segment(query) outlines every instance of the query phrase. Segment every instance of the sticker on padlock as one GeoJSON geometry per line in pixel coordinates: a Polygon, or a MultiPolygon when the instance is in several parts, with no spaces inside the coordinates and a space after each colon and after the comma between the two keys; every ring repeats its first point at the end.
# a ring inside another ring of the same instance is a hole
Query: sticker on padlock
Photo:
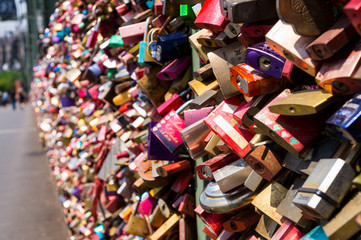
{"type": "Polygon", "coordinates": [[[259,72],[252,67],[244,63],[230,68],[230,78],[233,85],[244,95],[248,97],[252,97],[275,92],[284,89],[288,87],[289,83],[285,78],[278,79],[259,72]]]}
{"type": "Polygon", "coordinates": [[[306,51],[306,47],[313,42],[316,38],[308,37],[304,37],[300,36],[293,32],[293,30],[291,26],[282,22],[283,21],[278,21],[272,29],[267,33],[266,38],[266,43],[274,50],[279,54],[284,57],[290,61],[295,65],[312,76],[316,76],[317,71],[321,66],[320,62],[311,59],[308,55],[306,51]],[[295,47],[297,42],[297,48],[295,47]]]}
{"type": "Polygon", "coordinates": [[[337,18],[337,13],[336,15],[333,8],[333,4],[329,1],[305,0],[295,2],[291,0],[278,0],[277,3],[277,9],[279,16],[282,20],[284,22],[288,24],[293,28],[294,32],[302,36],[307,37],[312,37],[319,36],[329,28],[336,22],[337,18]]]}
{"type": "Polygon", "coordinates": [[[350,95],[355,93],[361,90],[361,85],[358,81],[353,79],[353,75],[359,67],[361,63],[361,41],[359,41],[355,44],[353,44],[348,48],[336,55],[332,58],[324,62],[316,76],[316,80],[317,84],[327,91],[335,95],[350,95]]]}
{"type": "Polygon", "coordinates": [[[286,60],[276,52],[269,47],[265,42],[251,46],[247,48],[246,54],[245,63],[263,73],[276,78],[282,78],[283,69],[285,64],[286,60]]]}
{"type": "Polygon", "coordinates": [[[338,159],[322,159],[319,161],[309,177],[298,191],[293,201],[294,204],[309,215],[318,219],[328,219],[344,197],[348,190],[351,186],[352,180],[355,176],[354,171],[350,165],[339,157],[338,159]],[[332,172],[332,176],[328,173],[332,172]]]}
{"type": "Polygon", "coordinates": [[[356,37],[357,33],[350,22],[347,18],[343,17],[338,20],[335,25],[325,32],[310,44],[306,47],[306,51],[313,60],[324,60],[330,58],[342,48],[349,43],[352,39],[356,37]]]}
{"type": "Polygon", "coordinates": [[[237,23],[243,23],[260,21],[262,20],[275,18],[277,17],[276,4],[276,0],[256,0],[246,1],[240,0],[242,1],[219,0],[221,6],[222,14],[228,19],[232,22],[237,23]]]}

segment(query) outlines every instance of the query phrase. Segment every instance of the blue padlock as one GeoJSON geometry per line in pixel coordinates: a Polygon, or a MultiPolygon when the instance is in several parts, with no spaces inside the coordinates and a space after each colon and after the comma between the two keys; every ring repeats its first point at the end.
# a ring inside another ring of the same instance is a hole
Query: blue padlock
{"type": "Polygon", "coordinates": [[[329,239],[325,233],[322,227],[321,226],[317,226],[301,238],[300,240],[329,240],[329,239]]]}
{"type": "Polygon", "coordinates": [[[361,93],[357,93],[349,100],[335,113],[327,120],[327,123],[334,126],[338,132],[342,133],[344,137],[348,140],[353,142],[360,143],[361,141],[361,133],[360,129],[361,119],[361,93]]]}
{"type": "Polygon", "coordinates": [[[169,34],[160,36],[157,38],[156,49],[155,59],[160,62],[165,62],[187,55],[189,48],[186,35],[182,32],[177,32],[169,34]]]}

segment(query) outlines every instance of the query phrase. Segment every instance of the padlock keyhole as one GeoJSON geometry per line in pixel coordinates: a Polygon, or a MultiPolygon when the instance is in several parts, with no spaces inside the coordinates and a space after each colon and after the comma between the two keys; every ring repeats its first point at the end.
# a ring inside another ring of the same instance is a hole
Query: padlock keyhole
{"type": "Polygon", "coordinates": [[[350,91],[349,90],[348,86],[345,84],[341,82],[337,81],[333,81],[332,84],[333,88],[334,88],[339,91],[346,92],[350,91]]]}
{"type": "Polygon", "coordinates": [[[238,229],[236,224],[234,223],[236,222],[231,221],[230,224],[230,228],[235,231],[237,231],[237,229],[238,229]]]}
{"type": "Polygon", "coordinates": [[[265,170],[263,165],[259,163],[256,163],[254,166],[254,170],[258,173],[263,173],[264,171],[265,170]]]}

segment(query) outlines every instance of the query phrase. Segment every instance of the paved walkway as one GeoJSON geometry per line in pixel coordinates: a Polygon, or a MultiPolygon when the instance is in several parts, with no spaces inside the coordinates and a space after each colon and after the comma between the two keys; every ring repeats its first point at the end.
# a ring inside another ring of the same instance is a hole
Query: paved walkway
{"type": "Polygon", "coordinates": [[[0,239],[33,240],[64,240],[68,238],[66,225],[60,202],[58,200],[54,182],[51,177],[45,154],[41,149],[38,139],[38,135],[31,107],[28,105],[23,109],[14,111],[9,107],[0,107],[0,239]]]}

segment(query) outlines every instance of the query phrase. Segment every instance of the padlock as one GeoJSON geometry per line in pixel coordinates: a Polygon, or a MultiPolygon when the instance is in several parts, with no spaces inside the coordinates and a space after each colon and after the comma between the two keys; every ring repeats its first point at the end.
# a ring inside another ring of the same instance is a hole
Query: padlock
{"type": "Polygon", "coordinates": [[[300,230],[289,221],[285,221],[280,227],[273,235],[271,239],[272,240],[281,240],[292,239],[296,240],[300,239],[305,235],[300,230]]]}
{"type": "Polygon", "coordinates": [[[180,131],[180,135],[181,135],[184,143],[188,151],[188,152],[193,160],[196,160],[206,155],[205,147],[207,143],[204,141],[211,131],[211,130],[203,120],[204,119],[201,119],[196,122],[180,131]]]}
{"type": "Polygon", "coordinates": [[[249,23],[251,22],[245,23],[243,24],[241,28],[241,32],[243,36],[248,37],[254,38],[265,37],[268,32],[274,25],[277,21],[276,19],[267,19],[269,20],[258,21],[260,22],[255,22],[249,23]]]}
{"type": "Polygon", "coordinates": [[[215,39],[216,35],[210,31],[206,32],[204,33],[206,34],[199,35],[197,39],[197,42],[203,46],[211,48],[217,48],[219,47],[217,43],[216,43],[214,39],[215,39]]]}
{"type": "Polygon", "coordinates": [[[159,228],[167,219],[162,213],[160,209],[160,205],[158,204],[157,204],[152,212],[153,213],[149,216],[149,220],[151,225],[152,226],[156,228],[159,228]]]}
{"type": "Polygon", "coordinates": [[[179,132],[180,131],[185,128],[185,124],[183,119],[179,117],[179,115],[173,110],[172,110],[158,123],[152,128],[152,130],[155,135],[167,148],[171,153],[173,153],[178,149],[180,148],[183,143],[182,137],[181,136],[179,132]]]}
{"type": "Polygon", "coordinates": [[[99,32],[99,27],[101,23],[101,18],[99,17],[96,22],[96,24],[88,37],[88,38],[85,45],[86,48],[94,48],[96,45],[99,32]]]}
{"type": "Polygon", "coordinates": [[[268,136],[289,152],[296,156],[300,156],[304,152],[311,146],[315,139],[321,132],[323,128],[323,116],[319,115],[312,117],[312,125],[309,124],[310,118],[306,116],[299,116],[295,117],[289,116],[284,116],[270,112],[269,107],[271,105],[279,100],[284,98],[290,94],[290,90],[286,89],[259,112],[254,116],[254,120],[257,126],[264,134],[268,136]]]}
{"type": "Polygon", "coordinates": [[[326,224],[322,227],[325,233],[330,240],[341,239],[348,239],[360,231],[360,227],[355,220],[361,210],[360,208],[361,204],[361,193],[359,193],[351,199],[341,210],[339,213],[326,224]]]}
{"type": "Polygon", "coordinates": [[[276,211],[277,208],[286,195],[287,191],[287,188],[286,188],[277,182],[273,181],[269,183],[267,187],[265,188],[253,199],[252,204],[253,205],[263,213],[273,220],[274,221],[281,225],[283,221],[282,218],[283,216],[277,212],[276,211]]]}
{"type": "Polygon", "coordinates": [[[183,195],[184,197],[179,205],[178,209],[178,213],[179,212],[193,218],[195,218],[195,211],[194,213],[195,205],[195,197],[192,195],[187,193],[183,195]]]}
{"type": "Polygon", "coordinates": [[[231,39],[232,39],[236,37],[241,33],[241,29],[243,25],[231,22],[227,24],[224,30],[224,33],[231,39]]]}
{"type": "Polygon", "coordinates": [[[325,233],[322,227],[323,226],[317,226],[301,238],[300,240],[329,240],[329,239],[325,233]]]}
{"type": "Polygon", "coordinates": [[[247,130],[238,127],[237,121],[233,117],[233,113],[237,106],[232,104],[229,104],[223,101],[208,117],[204,119],[205,123],[217,134],[224,140],[235,153],[241,157],[245,156],[249,153],[251,149],[248,141],[252,139],[253,134],[247,130]]]}
{"type": "Polygon", "coordinates": [[[360,26],[361,24],[361,5],[359,1],[355,0],[350,0],[344,7],[344,12],[347,16],[355,29],[360,36],[361,34],[360,26]]]}
{"type": "Polygon", "coordinates": [[[210,30],[214,32],[223,30],[228,22],[228,21],[221,12],[221,6],[219,0],[205,0],[199,13],[194,23],[198,28],[202,28],[210,30]]]}
{"type": "Polygon", "coordinates": [[[190,89],[186,89],[181,93],[179,94],[175,93],[166,101],[160,105],[157,109],[158,114],[162,115],[160,116],[165,116],[166,114],[172,110],[175,110],[182,106],[185,102],[186,97],[189,95],[190,89]]]}
{"type": "Polygon", "coordinates": [[[293,201],[294,204],[309,215],[316,218],[323,219],[328,219],[344,197],[351,185],[352,180],[355,176],[354,170],[352,168],[347,162],[339,158],[335,158],[331,159],[321,159],[316,166],[301,188],[298,189],[298,192],[293,201]],[[332,170],[332,176],[328,173],[332,170]]]}
{"type": "Polygon", "coordinates": [[[213,68],[212,70],[211,64],[207,64],[197,70],[193,72],[193,78],[198,81],[202,81],[214,75],[213,72],[213,68]]]}
{"type": "Polygon", "coordinates": [[[182,172],[177,176],[172,185],[170,190],[178,194],[183,194],[186,190],[191,188],[189,186],[193,178],[193,173],[190,169],[182,171],[182,172]]]}
{"type": "Polygon", "coordinates": [[[266,182],[264,178],[256,172],[253,169],[247,178],[244,183],[244,186],[248,188],[249,189],[254,192],[258,192],[258,191],[265,183],[266,182]]]}
{"type": "Polygon", "coordinates": [[[183,215],[181,215],[181,217],[179,221],[179,240],[197,239],[196,232],[196,225],[194,220],[183,215]]]}
{"type": "Polygon", "coordinates": [[[187,56],[185,57],[173,60],[172,62],[167,65],[157,74],[157,78],[164,81],[170,81],[176,79],[183,71],[187,69],[187,68],[191,62],[191,57],[189,56],[187,56]]]}
{"type": "MultiPolygon", "coordinates": [[[[255,230],[256,232],[264,238],[270,240],[273,235],[276,231],[277,227],[278,229],[279,224],[266,215],[262,214],[264,215],[261,215],[260,221],[259,221],[255,230]]],[[[260,238],[252,238],[252,240],[255,239],[255,240],[260,238]]]]}
{"type": "Polygon", "coordinates": [[[193,109],[200,109],[204,107],[215,105],[216,105],[222,102],[223,101],[223,97],[221,91],[209,90],[206,91],[200,95],[197,96],[189,105],[190,108],[193,109]]]}
{"type": "Polygon", "coordinates": [[[222,13],[226,18],[232,22],[237,23],[243,23],[260,21],[262,20],[276,18],[277,16],[276,5],[276,1],[274,0],[269,1],[265,0],[255,0],[247,1],[241,0],[235,1],[223,0],[219,0],[220,2],[222,13]]]}
{"type": "Polygon", "coordinates": [[[252,67],[244,63],[230,68],[230,78],[233,85],[244,95],[248,97],[252,97],[275,92],[284,89],[289,85],[287,80],[284,78],[278,79],[259,72],[252,67]]]}
{"type": "MultiPolygon", "coordinates": [[[[158,187],[166,186],[172,178],[166,176],[165,177],[161,176],[154,176],[153,173],[154,169],[153,168],[153,162],[156,162],[154,161],[145,159],[139,164],[138,171],[139,176],[141,177],[146,185],[153,188],[158,187]]],[[[160,165],[156,166],[159,167],[159,166],[160,165]]]]}
{"type": "Polygon", "coordinates": [[[212,174],[220,190],[224,193],[228,192],[233,189],[243,184],[248,177],[250,173],[252,170],[250,166],[243,160],[239,159],[219,169],[215,170],[212,174]]]}
{"type": "Polygon", "coordinates": [[[204,63],[208,63],[209,61],[207,54],[210,52],[211,52],[215,49],[203,46],[197,41],[198,37],[208,32],[210,30],[204,29],[201,30],[191,35],[188,39],[190,44],[195,51],[196,51],[198,55],[204,63]]]}
{"type": "MultiPolygon", "coordinates": [[[[226,47],[227,45],[232,43],[233,41],[234,40],[230,38],[225,32],[225,31],[222,31],[215,37],[214,42],[220,47],[226,47]]],[[[227,25],[225,30],[227,30],[228,23],[227,25]]]]}
{"type": "Polygon", "coordinates": [[[182,160],[182,161],[177,162],[162,166],[163,167],[159,167],[156,169],[158,174],[162,177],[166,177],[182,171],[191,168],[191,164],[190,161],[186,160],[182,160]]]}
{"type": "Polygon", "coordinates": [[[277,154],[272,151],[272,149],[264,145],[261,145],[254,149],[245,159],[245,160],[251,167],[251,168],[264,178],[269,181],[271,181],[276,174],[283,168],[280,164],[281,159],[277,156],[277,154]]]}
{"type": "Polygon", "coordinates": [[[230,78],[230,72],[226,70],[233,66],[245,62],[245,57],[246,47],[240,43],[236,42],[227,46],[216,50],[212,52],[208,53],[208,57],[213,70],[214,74],[218,81],[224,97],[227,99],[240,94],[236,87],[231,84],[229,80],[230,78]]]}
{"type": "Polygon", "coordinates": [[[179,16],[180,9],[179,4],[175,4],[173,1],[167,0],[162,1],[163,4],[162,15],[170,16],[175,17],[175,16],[179,16]]]}
{"type": "Polygon", "coordinates": [[[294,33],[291,26],[282,22],[283,21],[278,21],[272,29],[267,33],[266,38],[266,43],[274,50],[279,54],[284,57],[298,67],[309,74],[314,77],[321,66],[320,62],[311,59],[308,55],[306,51],[306,47],[316,39],[312,37],[303,37],[298,35],[294,33]]]}
{"type": "Polygon", "coordinates": [[[325,32],[306,47],[306,51],[313,60],[323,60],[327,59],[331,57],[347,44],[354,38],[355,38],[357,34],[355,30],[350,22],[347,18],[343,17],[344,18],[339,19],[337,23],[325,32]]]}
{"type": "Polygon", "coordinates": [[[302,215],[302,210],[297,207],[292,202],[297,193],[299,187],[300,188],[304,182],[304,180],[297,178],[289,189],[284,199],[281,201],[276,210],[278,213],[290,220],[297,225],[303,228],[308,228],[311,224],[311,222],[302,215]]]}
{"type": "Polygon", "coordinates": [[[361,90],[361,85],[358,81],[353,79],[352,77],[361,64],[361,41],[359,41],[355,44],[352,44],[352,49],[350,48],[346,49],[323,63],[322,66],[316,76],[316,80],[317,84],[327,91],[335,95],[350,95],[355,93],[361,90]]]}
{"type": "Polygon", "coordinates": [[[273,113],[289,116],[299,116],[315,114],[321,111],[333,103],[335,99],[332,94],[322,89],[315,89],[313,90],[306,90],[294,92],[282,99],[269,106],[269,110],[273,113]]]}
{"type": "Polygon", "coordinates": [[[164,100],[164,95],[170,87],[171,83],[170,81],[161,81],[156,78],[156,74],[160,71],[160,67],[153,67],[148,74],[143,76],[137,83],[140,89],[146,94],[149,99],[155,106],[159,106],[164,100]]]}
{"type": "Polygon", "coordinates": [[[180,17],[185,24],[191,27],[193,27],[195,26],[193,22],[195,21],[196,17],[196,16],[192,8],[193,4],[191,4],[188,2],[184,4],[181,4],[180,7],[180,17]]]}
{"type": "Polygon", "coordinates": [[[245,209],[241,209],[239,213],[231,218],[223,224],[223,226],[226,231],[233,232],[240,232],[245,230],[258,222],[261,216],[254,212],[255,211],[251,208],[249,207],[245,209]]]}
{"type": "Polygon", "coordinates": [[[329,1],[325,1],[305,0],[296,1],[290,0],[277,0],[277,9],[279,16],[282,20],[284,22],[291,25],[295,33],[305,37],[312,37],[319,36],[329,28],[335,23],[337,19],[337,15],[334,10],[333,4],[329,1]]]}
{"type": "Polygon", "coordinates": [[[245,36],[241,33],[237,36],[237,40],[247,47],[249,47],[265,41],[265,38],[264,37],[256,38],[247,37],[245,36]]]}
{"type": "Polygon", "coordinates": [[[207,107],[199,109],[192,109],[184,111],[183,113],[186,127],[188,127],[193,124],[206,117],[214,110],[214,107],[212,105],[211,107],[207,107]]]}
{"type": "Polygon", "coordinates": [[[213,172],[235,161],[239,159],[239,157],[235,154],[230,154],[224,153],[210,159],[195,167],[196,172],[197,170],[198,177],[202,180],[209,180],[213,179],[213,172]]]}
{"type": "Polygon", "coordinates": [[[176,32],[171,34],[163,35],[159,36],[156,43],[156,52],[155,59],[160,62],[167,62],[167,61],[187,55],[188,51],[187,39],[186,35],[182,32],[176,32]]]}
{"type": "Polygon", "coordinates": [[[196,96],[199,96],[206,92],[210,90],[218,90],[219,88],[219,84],[217,80],[214,78],[212,77],[208,79],[203,81],[191,80],[188,84],[196,96]]]}
{"type": "Polygon", "coordinates": [[[246,54],[245,63],[263,73],[276,78],[282,78],[283,69],[285,65],[286,60],[276,52],[269,47],[265,42],[251,46],[247,48],[246,54]]]}
{"type": "Polygon", "coordinates": [[[165,236],[168,231],[169,231],[177,225],[179,221],[179,216],[176,214],[174,214],[170,216],[167,221],[163,223],[163,225],[158,228],[155,232],[148,237],[149,240],[158,240],[165,236]]]}
{"type": "Polygon", "coordinates": [[[148,236],[149,234],[149,229],[147,223],[147,222],[145,219],[135,215],[137,211],[138,207],[137,205],[133,210],[133,212],[129,219],[125,228],[125,232],[135,235],[140,236],[144,238],[148,236]]]}
{"type": "Polygon", "coordinates": [[[253,99],[249,102],[248,102],[245,100],[239,105],[235,111],[234,110],[233,116],[238,122],[240,124],[246,128],[249,128],[250,126],[249,124],[245,125],[242,120],[244,116],[250,108],[255,101],[255,99],[253,99]]]}
{"type": "Polygon", "coordinates": [[[125,203],[122,197],[118,195],[111,197],[109,202],[107,203],[105,207],[107,210],[108,211],[113,214],[113,213],[117,212],[120,208],[124,206],[125,203]]]}
{"type": "Polygon", "coordinates": [[[243,186],[241,186],[227,193],[224,193],[220,191],[218,184],[214,182],[210,182],[200,195],[200,204],[203,209],[210,213],[220,214],[233,212],[250,204],[254,197],[254,193],[248,189],[243,186]]]}

